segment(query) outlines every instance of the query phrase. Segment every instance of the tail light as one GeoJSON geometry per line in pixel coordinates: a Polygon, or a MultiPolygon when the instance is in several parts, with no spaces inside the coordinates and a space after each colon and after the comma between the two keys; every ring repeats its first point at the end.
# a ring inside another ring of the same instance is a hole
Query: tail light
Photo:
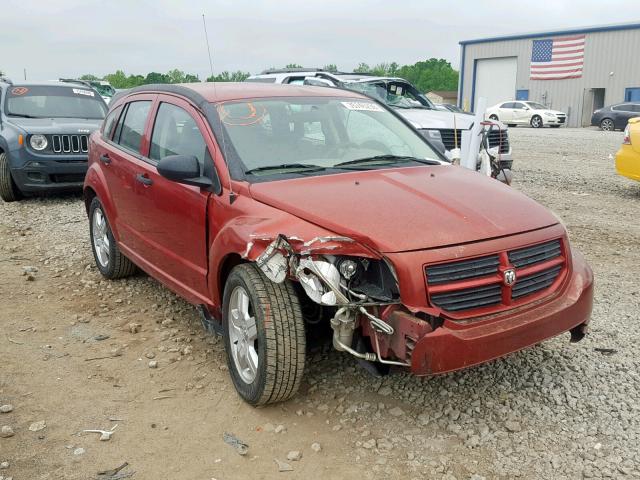
{"type": "Polygon", "coordinates": [[[624,131],[623,145],[631,145],[630,134],[630,133],[629,127],[628,124],[624,131]]]}

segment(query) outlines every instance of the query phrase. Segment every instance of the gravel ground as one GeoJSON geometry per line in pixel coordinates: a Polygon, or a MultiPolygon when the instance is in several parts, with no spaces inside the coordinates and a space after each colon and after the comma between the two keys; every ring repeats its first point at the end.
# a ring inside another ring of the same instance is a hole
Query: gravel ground
{"type": "Polygon", "coordinates": [[[320,346],[309,353],[308,370],[300,394],[288,403],[254,410],[239,400],[225,370],[222,341],[202,335],[194,309],[145,275],[117,282],[104,282],[92,266],[84,207],[77,196],[34,199],[15,204],[0,204],[0,412],[1,426],[11,427],[0,433],[0,477],[21,479],[86,479],[128,461],[135,478],[217,479],[254,478],[342,478],[529,479],[640,478],[640,345],[636,328],[640,303],[640,225],[636,218],[640,201],[640,185],[615,175],[612,157],[623,135],[587,129],[538,130],[519,128],[510,130],[515,154],[515,186],[559,214],[568,226],[573,246],[584,253],[596,273],[596,295],[590,336],[578,344],[568,344],[568,334],[484,366],[436,378],[420,379],[399,372],[381,379],[369,376],[348,356],[320,346]],[[232,433],[250,446],[245,457],[223,442],[223,432],[232,433]],[[108,443],[82,429],[110,429],[119,424],[108,443]],[[611,349],[606,356],[595,348],[611,349]],[[289,467],[294,473],[278,472],[289,467]]]}

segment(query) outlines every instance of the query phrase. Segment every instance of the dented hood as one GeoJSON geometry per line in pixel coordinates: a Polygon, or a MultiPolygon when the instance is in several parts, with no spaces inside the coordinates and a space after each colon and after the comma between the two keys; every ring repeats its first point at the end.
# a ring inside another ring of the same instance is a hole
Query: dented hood
{"type": "Polygon", "coordinates": [[[353,238],[380,252],[396,252],[434,248],[506,236],[546,227],[558,223],[556,219],[548,210],[516,190],[499,182],[463,168],[450,166],[431,166],[388,169],[338,174],[252,184],[250,188],[254,199],[284,211],[341,235],[353,238]]]}

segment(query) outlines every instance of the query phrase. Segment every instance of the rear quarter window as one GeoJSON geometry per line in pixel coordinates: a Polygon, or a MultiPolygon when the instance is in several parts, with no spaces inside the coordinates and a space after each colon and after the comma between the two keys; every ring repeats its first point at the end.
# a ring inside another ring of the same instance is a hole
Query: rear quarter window
{"type": "Polygon", "coordinates": [[[102,134],[103,138],[109,140],[112,138],[116,123],[122,111],[122,107],[119,106],[108,114],[104,122],[103,121],[102,134]]]}
{"type": "Polygon", "coordinates": [[[151,101],[134,101],[128,104],[126,112],[121,116],[116,128],[116,132],[113,140],[123,147],[134,152],[139,153],[145,125],[151,106],[151,101]]]}

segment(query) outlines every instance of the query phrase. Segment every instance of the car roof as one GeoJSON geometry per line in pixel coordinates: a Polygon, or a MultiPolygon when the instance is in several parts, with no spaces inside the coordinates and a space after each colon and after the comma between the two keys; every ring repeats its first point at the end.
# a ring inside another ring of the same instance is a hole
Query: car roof
{"type": "MultiPolygon", "coordinates": [[[[37,81],[39,82],[31,81],[15,81],[10,83],[8,82],[4,82],[8,87],[14,87],[23,86],[27,87],[46,86],[60,86],[64,87],[83,86],[86,88],[91,88],[78,82],[71,82],[49,81],[37,81]]],[[[0,83],[3,83],[1,80],[0,83]]]]}
{"type": "Polygon", "coordinates": [[[284,84],[271,84],[247,82],[204,82],[200,83],[172,84],[157,84],[142,86],[124,92],[125,97],[132,94],[148,92],[161,93],[171,93],[186,96],[190,95],[182,89],[190,90],[207,102],[214,103],[252,98],[271,97],[343,97],[368,98],[363,95],[347,90],[338,90],[329,87],[303,86],[284,84]]]}

